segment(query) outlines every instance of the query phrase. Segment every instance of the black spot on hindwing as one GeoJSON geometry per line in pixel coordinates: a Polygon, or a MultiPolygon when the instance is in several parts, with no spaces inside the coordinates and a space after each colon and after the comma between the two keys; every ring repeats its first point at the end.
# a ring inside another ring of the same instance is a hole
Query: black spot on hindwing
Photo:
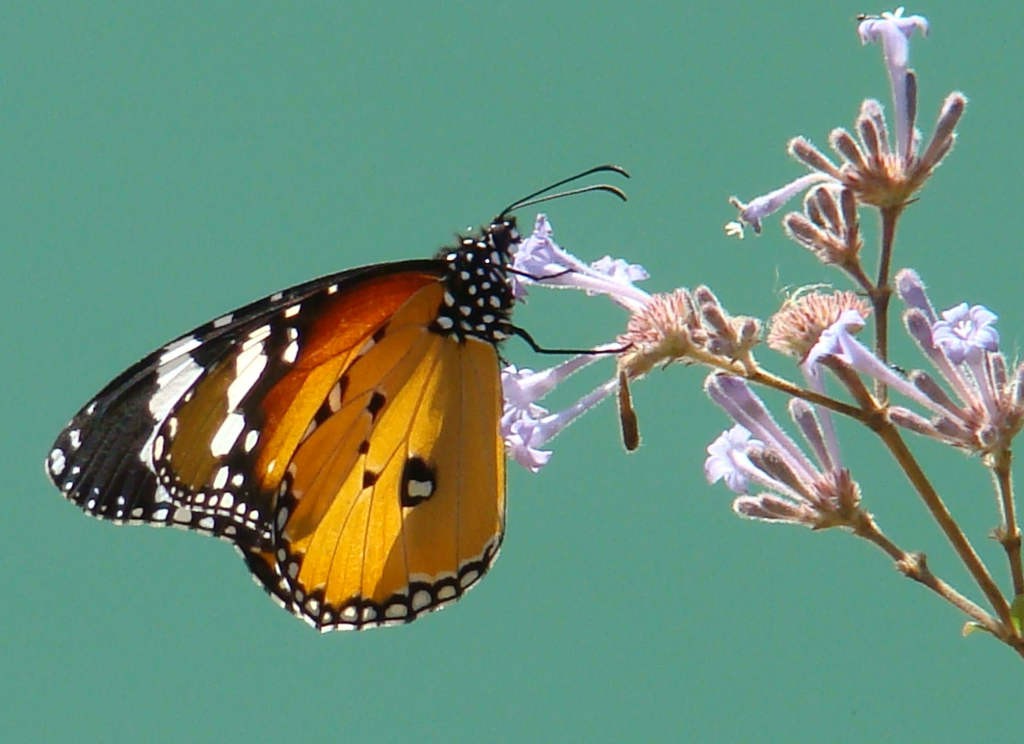
{"type": "Polygon", "coordinates": [[[420,457],[412,456],[407,459],[404,466],[401,481],[400,503],[404,507],[413,507],[429,499],[436,490],[436,470],[420,457]]]}

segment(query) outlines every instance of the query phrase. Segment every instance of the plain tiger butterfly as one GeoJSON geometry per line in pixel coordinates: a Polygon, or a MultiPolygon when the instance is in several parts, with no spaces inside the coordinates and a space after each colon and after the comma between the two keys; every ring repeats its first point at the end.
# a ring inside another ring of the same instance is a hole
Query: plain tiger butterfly
{"type": "Polygon", "coordinates": [[[521,239],[511,210],[589,189],[623,193],[606,183],[551,195],[550,190],[596,172],[626,173],[616,166],[597,166],[511,203],[485,228],[429,259],[372,265],[322,277],[276,293],[217,318],[168,343],[120,374],[77,413],[57,438],[46,460],[46,472],[65,497],[93,516],[117,522],[177,526],[221,537],[237,545],[254,577],[278,603],[319,630],[356,629],[407,622],[457,600],[485,574],[498,554],[505,528],[505,458],[499,424],[503,405],[498,344],[514,333],[531,338],[513,325],[512,255],[521,239]]]}

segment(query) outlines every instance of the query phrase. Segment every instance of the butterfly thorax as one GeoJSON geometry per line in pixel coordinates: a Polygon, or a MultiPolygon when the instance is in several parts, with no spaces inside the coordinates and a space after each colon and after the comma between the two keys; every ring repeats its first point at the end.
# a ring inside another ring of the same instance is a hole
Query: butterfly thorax
{"type": "Polygon", "coordinates": [[[447,264],[443,280],[445,291],[432,331],[455,337],[461,342],[470,336],[494,344],[506,339],[512,332],[510,318],[514,303],[514,298],[508,271],[512,250],[521,240],[513,218],[498,218],[479,235],[461,238],[459,247],[444,251],[438,257],[447,264]]]}

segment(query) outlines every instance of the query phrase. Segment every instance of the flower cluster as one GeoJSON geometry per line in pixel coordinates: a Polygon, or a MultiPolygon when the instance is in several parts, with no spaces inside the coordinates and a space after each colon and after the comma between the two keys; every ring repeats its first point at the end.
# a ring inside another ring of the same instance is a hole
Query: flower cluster
{"type": "MultiPolygon", "coordinates": [[[[538,371],[508,365],[501,372],[504,400],[501,428],[508,455],[530,471],[536,472],[549,461],[551,452],[542,448],[582,414],[594,407],[617,389],[617,379],[609,380],[578,400],[563,411],[552,413],[538,402],[565,380],[581,369],[613,353],[619,345],[613,343],[595,347],[590,353],[577,355],[549,369],[538,371]]],[[[529,285],[583,290],[590,295],[604,295],[630,311],[642,311],[651,299],[650,295],[635,286],[634,282],[648,278],[644,268],[607,256],[588,265],[554,243],[552,228],[546,216],[542,214],[536,218],[532,233],[518,245],[513,262],[514,291],[518,299],[525,297],[529,285]]]]}
{"type": "Polygon", "coordinates": [[[911,371],[906,382],[899,380],[899,386],[909,388],[907,394],[922,404],[930,418],[901,407],[892,407],[890,416],[894,423],[965,449],[985,455],[1010,449],[1012,440],[1024,425],[1024,363],[1011,370],[1006,358],[999,350],[999,336],[994,325],[998,317],[984,306],[962,303],[937,314],[929,301],[922,282],[914,271],[906,269],[896,275],[897,291],[907,307],[903,317],[905,327],[946,387],[941,387],[934,376],[924,371],[911,371]]]}
{"type": "Polygon", "coordinates": [[[788,152],[811,170],[788,184],[745,203],[733,198],[740,219],[725,226],[728,234],[742,237],[744,224],[761,233],[765,218],[802,193],[803,209],[783,217],[785,234],[820,262],[850,280],[854,292],[815,284],[790,296],[768,322],[728,313],[714,292],[706,286],[650,295],[633,284],[648,277],[642,268],[611,257],[586,265],[557,246],[544,216],[518,250],[515,271],[526,284],[574,288],[608,297],[630,313],[625,329],[615,340],[539,373],[508,367],[503,374],[506,404],[502,425],[510,455],[535,472],[551,457],[543,447],[569,423],[617,390],[627,450],[640,443],[627,385],[659,366],[680,362],[710,369],[703,390],[734,422],[708,446],[703,470],[708,483],[722,482],[734,493],[733,510],[743,518],[822,529],[840,527],[884,550],[904,575],[922,584],[970,617],[970,628],[982,628],[1024,656],[1024,572],[1011,473],[1012,442],[1024,426],[1024,365],[1008,361],[1000,349],[995,314],[985,307],[964,302],[936,312],[916,271],[892,269],[897,222],[953,147],[967,98],[959,92],[950,93],[942,104],[932,136],[925,146],[916,128],[917,78],[909,66],[909,41],[915,32],[928,33],[927,20],[899,10],[860,20],[860,41],[882,46],[892,100],[890,126],[877,99],[863,100],[852,132],[837,127],[828,137],[835,161],[802,136],[790,140],[788,152]],[[885,446],[989,603],[991,610],[983,609],[930,571],[923,554],[899,548],[863,506],[866,494],[843,459],[834,419],[839,414],[860,423],[885,446]],[[1014,588],[1009,598],[1003,594],[903,437],[920,435],[975,455],[991,472],[1002,520],[994,533],[1006,552],[1014,588]],[[564,411],[552,414],[537,402],[580,368],[614,354],[617,374],[564,411]],[[921,368],[904,371],[889,364],[890,298],[903,301],[902,325],[923,356],[921,368]],[[767,371],[753,355],[765,325],[767,348],[794,360],[798,374],[793,381],[767,371]],[[755,389],[770,388],[789,396],[788,415],[801,436],[800,445],[773,418],[755,389]],[[881,221],[877,266],[869,270],[860,219],[863,210],[876,211],[881,221]]]}
{"type": "Polygon", "coordinates": [[[795,442],[778,426],[762,402],[741,378],[719,373],[709,377],[705,389],[710,398],[724,409],[737,423],[718,437],[707,449],[708,455],[704,468],[709,484],[722,479],[733,492],[741,494],[732,504],[738,515],[754,519],[800,524],[817,529],[838,526],[853,527],[859,518],[860,489],[842,465],[838,444],[827,410],[815,413],[812,406],[799,399],[790,402],[790,414],[813,452],[816,462],[802,452],[795,442]],[[767,492],[750,495],[753,484],[768,488],[767,492]]]}
{"type": "MultiPolygon", "coordinates": [[[[779,188],[745,203],[734,197],[730,200],[739,210],[739,223],[729,223],[727,230],[732,234],[741,234],[740,224],[749,224],[755,232],[761,232],[764,218],[775,212],[796,196],[822,184],[832,193],[832,200],[842,202],[844,189],[850,191],[859,203],[882,208],[902,209],[931,175],[952,148],[955,141],[954,130],[965,108],[967,98],[958,92],[951,93],[942,105],[932,137],[922,153],[920,147],[921,135],[915,128],[917,105],[917,79],[908,66],[910,37],[915,30],[927,34],[928,22],[919,15],[903,16],[903,9],[862,20],[858,30],[862,43],[878,42],[882,43],[892,96],[894,128],[891,134],[884,116],[882,105],[875,99],[864,100],[854,126],[856,136],[842,128],[832,130],[828,143],[841,161],[838,165],[804,137],[795,137],[788,145],[788,152],[812,171],[779,188]]],[[[805,200],[805,215],[788,215],[784,223],[792,235],[813,250],[829,256],[831,240],[817,241],[812,225],[824,228],[818,218],[823,212],[813,206],[825,198],[820,187],[805,200]]],[[[838,216],[845,215],[844,223],[832,222],[837,227],[851,224],[849,209],[828,209],[823,213],[838,216]]],[[[850,237],[837,229],[835,237],[842,244],[850,237]]],[[[854,248],[848,244],[840,254],[854,248]]]]}
{"type": "Polygon", "coordinates": [[[530,285],[581,290],[591,295],[604,295],[631,313],[625,331],[609,342],[540,372],[508,365],[501,373],[505,404],[502,420],[502,432],[509,456],[534,473],[549,461],[551,452],[542,448],[573,421],[633,380],[641,378],[655,367],[679,361],[704,364],[730,370],[754,368],[751,350],[759,340],[762,325],[754,318],[729,315],[713,292],[707,287],[650,295],[633,284],[648,277],[643,267],[607,256],[587,265],[555,243],[550,223],[543,214],[537,217],[532,233],[518,247],[513,265],[517,296],[523,297],[530,285]],[[552,413],[538,402],[574,373],[598,360],[612,356],[617,359],[617,374],[561,412],[552,413]]]}

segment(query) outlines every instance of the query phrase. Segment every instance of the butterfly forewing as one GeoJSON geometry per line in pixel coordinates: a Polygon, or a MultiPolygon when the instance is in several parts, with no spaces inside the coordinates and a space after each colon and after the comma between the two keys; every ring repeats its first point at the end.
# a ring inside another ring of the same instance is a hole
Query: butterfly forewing
{"type": "MultiPolygon", "coordinates": [[[[305,303],[312,308],[344,293],[341,288],[357,285],[385,273],[382,267],[366,267],[323,277],[274,294],[206,323],[155,351],[118,376],[76,414],[54,442],[46,463],[47,476],[69,499],[94,516],[120,523],[168,524],[208,532],[238,540],[265,541],[271,534],[266,524],[254,529],[257,521],[249,517],[254,508],[262,519],[270,506],[262,492],[238,488],[225,509],[218,496],[217,506],[209,507],[208,497],[215,492],[221,468],[211,469],[209,461],[204,476],[197,471],[213,443],[209,431],[217,432],[228,416],[226,394],[216,401],[215,390],[226,391],[238,369],[238,358],[243,348],[264,333],[261,329],[283,329],[276,337],[286,340],[285,321],[294,317],[290,309],[305,303]],[[172,414],[195,397],[201,388],[207,419],[196,428],[185,428],[172,414]],[[176,446],[183,461],[183,478],[171,468],[158,479],[161,458],[172,457],[176,446]]],[[[431,280],[436,282],[436,261],[412,261],[388,266],[431,280]]],[[[277,366],[271,364],[264,374],[274,378],[277,366]]],[[[257,361],[250,352],[250,373],[257,361]]]]}

